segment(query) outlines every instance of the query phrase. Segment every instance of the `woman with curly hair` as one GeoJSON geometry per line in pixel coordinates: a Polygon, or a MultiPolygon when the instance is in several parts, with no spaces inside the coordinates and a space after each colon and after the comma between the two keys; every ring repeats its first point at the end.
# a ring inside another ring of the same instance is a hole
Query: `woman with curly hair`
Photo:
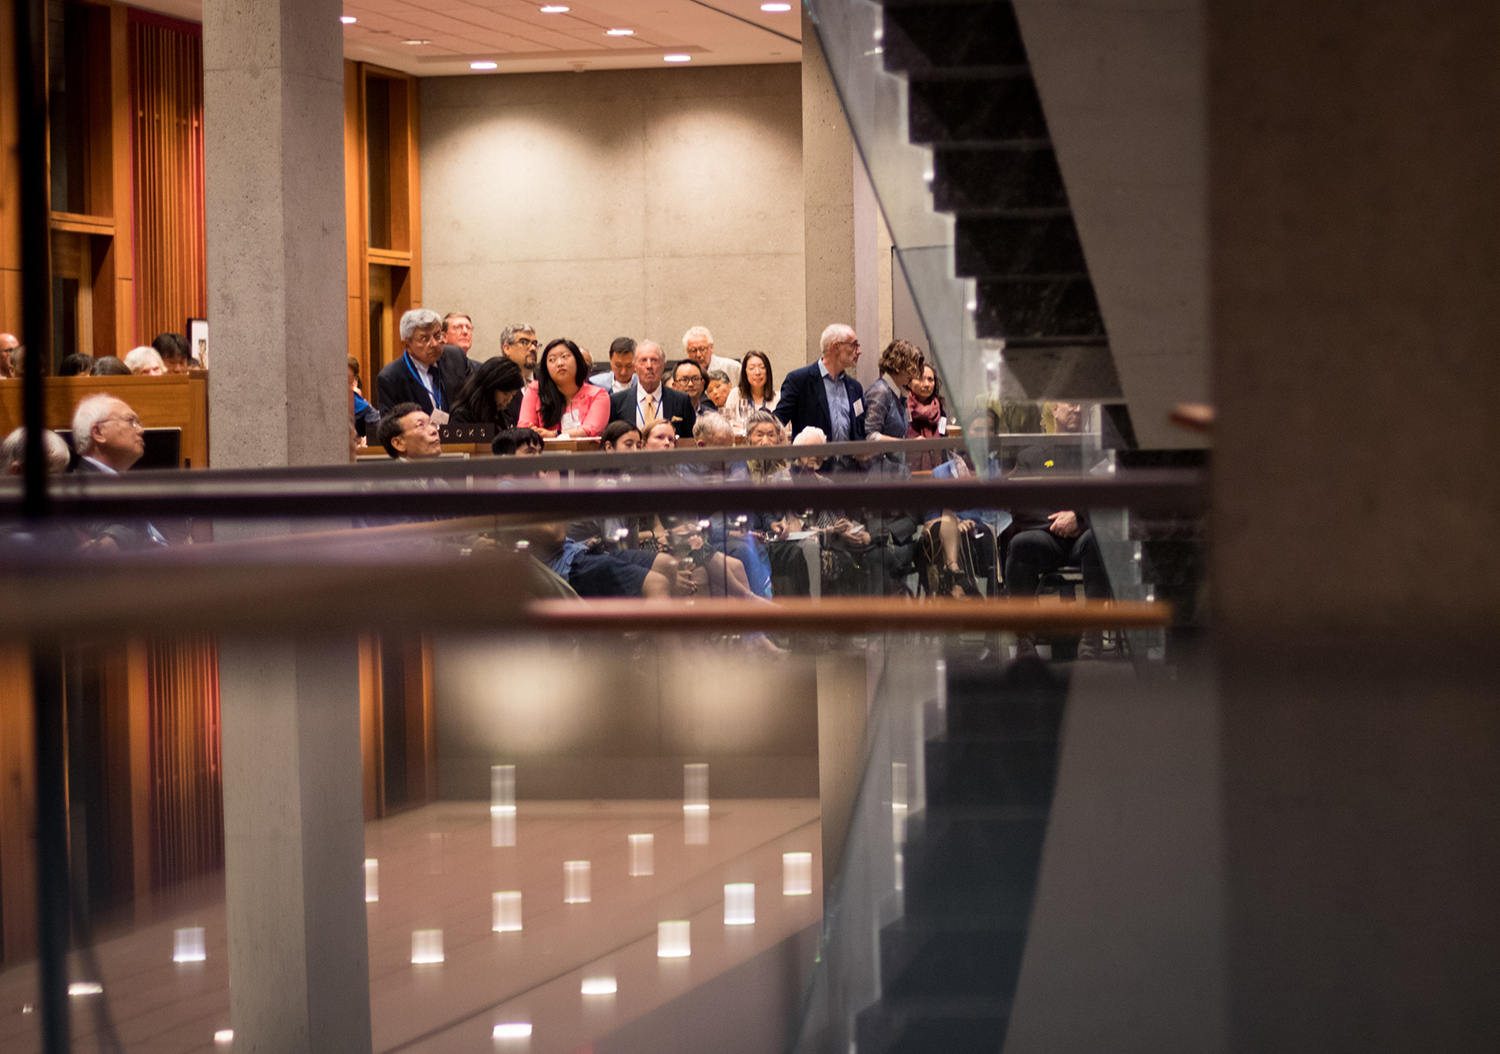
{"type": "MultiPolygon", "coordinates": [[[[920,350],[908,341],[897,339],[890,342],[881,353],[879,361],[880,377],[865,390],[865,431],[868,438],[876,440],[897,440],[907,438],[910,428],[908,388],[914,376],[922,370],[923,360],[920,350]]],[[[890,454],[873,457],[870,468],[872,472],[903,476],[909,474],[904,454],[890,454]]]]}

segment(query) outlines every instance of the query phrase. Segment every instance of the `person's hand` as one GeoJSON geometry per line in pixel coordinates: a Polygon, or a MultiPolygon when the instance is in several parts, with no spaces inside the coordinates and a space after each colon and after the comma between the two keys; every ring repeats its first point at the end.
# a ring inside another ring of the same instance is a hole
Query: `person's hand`
{"type": "Polygon", "coordinates": [[[1052,512],[1049,516],[1049,531],[1063,538],[1075,538],[1081,533],[1076,515],[1073,511],[1052,512]]]}
{"type": "Polygon", "coordinates": [[[689,564],[683,564],[678,567],[676,575],[676,589],[678,593],[690,595],[697,592],[697,584],[694,580],[694,568],[689,564]]]}
{"type": "Polygon", "coordinates": [[[975,526],[974,521],[966,519],[964,520],[960,520],[958,524],[961,532],[969,532],[973,530],[975,526]]]}
{"type": "Polygon", "coordinates": [[[845,537],[853,544],[859,546],[868,546],[871,542],[871,535],[864,529],[856,528],[852,527],[845,532],[845,537]]]}
{"type": "Polygon", "coordinates": [[[769,524],[769,529],[772,536],[778,539],[783,538],[791,532],[788,523],[784,520],[779,520],[769,524]]]}
{"type": "Polygon", "coordinates": [[[534,428],[538,435],[545,439],[556,438],[560,433],[556,430],[538,426],[534,428]]]}
{"type": "Polygon", "coordinates": [[[963,458],[957,458],[952,462],[953,466],[953,478],[958,479],[968,478],[972,474],[966,462],[963,458]]]}

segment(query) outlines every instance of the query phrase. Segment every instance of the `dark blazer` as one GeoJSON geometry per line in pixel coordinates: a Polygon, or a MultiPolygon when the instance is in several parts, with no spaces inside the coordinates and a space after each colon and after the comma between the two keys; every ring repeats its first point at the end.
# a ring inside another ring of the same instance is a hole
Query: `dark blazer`
{"type": "MultiPolygon", "coordinates": [[[[375,390],[376,402],[382,413],[403,402],[415,402],[430,414],[434,409],[431,398],[402,354],[382,369],[377,377],[375,390]]],[[[446,345],[434,369],[438,378],[444,409],[450,412],[474,364],[456,346],[446,345]]]]}
{"type": "MultiPolygon", "coordinates": [[[[659,390],[662,397],[658,414],[673,420],[678,438],[691,438],[696,416],[690,397],[663,384],[659,390]]],[[[621,420],[634,424],[636,420],[637,388],[634,382],[630,388],[614,393],[610,397],[610,421],[621,420]]]]}
{"type": "MultiPolygon", "coordinates": [[[[822,429],[832,443],[834,439],[826,392],[818,361],[790,372],[784,379],[778,404],[774,412],[779,419],[790,427],[793,440],[803,428],[814,427],[822,429]]],[[[866,437],[862,386],[846,371],[842,378],[851,408],[849,441],[863,441],[866,437]]]]}

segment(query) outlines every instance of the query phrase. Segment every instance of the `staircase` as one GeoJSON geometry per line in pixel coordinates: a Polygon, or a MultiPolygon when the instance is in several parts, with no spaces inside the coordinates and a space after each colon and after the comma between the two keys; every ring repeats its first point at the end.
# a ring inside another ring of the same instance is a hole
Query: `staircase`
{"type": "Polygon", "coordinates": [[[904,915],[880,931],[881,999],[858,1014],[855,1027],[858,1054],[964,1054],[1002,1050],[1021,964],[1059,757],[1066,674],[1031,659],[1012,663],[999,676],[993,663],[949,670],[946,733],[925,743],[926,808],[909,819],[903,861],[904,915]]]}

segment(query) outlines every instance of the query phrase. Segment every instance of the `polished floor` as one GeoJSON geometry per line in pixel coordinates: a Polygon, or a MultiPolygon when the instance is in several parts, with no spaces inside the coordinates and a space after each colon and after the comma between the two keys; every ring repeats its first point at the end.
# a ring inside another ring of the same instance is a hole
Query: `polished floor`
{"type": "MultiPolygon", "coordinates": [[[[686,844],[682,801],[521,802],[514,846],[494,847],[490,809],[483,803],[439,803],[366,825],[367,856],[375,862],[377,900],[368,903],[373,1040],[375,1052],[527,1051],[535,1054],[652,1049],[639,1026],[712,1029],[714,1016],[672,1012],[697,989],[774,955],[821,920],[818,802],[802,799],[713,801],[707,844],[686,844]],[[812,853],[811,895],[783,895],[783,853],[812,853]],[[724,885],[754,883],[754,924],[726,926],[724,885]],[[521,891],[522,930],[494,932],[493,893],[521,891]],[[658,957],[658,922],[688,921],[690,956],[658,957]],[[589,861],[589,901],[565,904],[565,861],[589,861]],[[413,964],[413,933],[441,930],[442,962],[413,964]],[[652,834],[653,874],[630,875],[631,834],[652,834]],[[530,1026],[530,1039],[495,1039],[495,1025],[530,1026]],[[610,978],[615,994],[583,995],[583,981],[610,978]]],[[[230,1028],[223,903],[218,900],[98,943],[104,993],[71,997],[77,1050],[95,1050],[104,1010],[126,1051],[159,1054],[233,1049],[221,1032],[230,1028]],[[173,962],[179,931],[203,927],[204,961],[173,962]]],[[[17,1054],[38,1050],[34,967],[24,966],[0,973],[0,1051],[17,1054]]],[[[716,1043],[712,1035],[664,1037],[660,1047],[745,1048],[743,1028],[733,1042],[716,1043]]],[[[767,1036],[780,1034],[781,1022],[765,1022],[767,1036]]],[[[75,960],[72,976],[83,979],[85,967],[75,960]]]]}

